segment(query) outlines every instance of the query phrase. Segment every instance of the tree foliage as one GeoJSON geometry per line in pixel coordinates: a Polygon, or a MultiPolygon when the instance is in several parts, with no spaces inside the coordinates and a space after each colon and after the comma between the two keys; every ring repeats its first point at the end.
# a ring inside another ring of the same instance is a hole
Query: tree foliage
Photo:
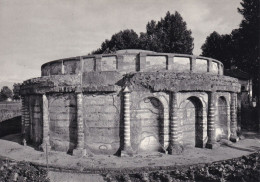
{"type": "Polygon", "coordinates": [[[0,101],[4,101],[8,99],[8,98],[12,98],[13,92],[12,94],[12,90],[7,86],[5,86],[1,89],[0,96],[0,101]]]}
{"type": "Polygon", "coordinates": [[[20,90],[21,84],[17,83],[16,82],[13,86],[13,99],[18,100],[20,99],[20,90]]]}
{"type": "Polygon", "coordinates": [[[206,39],[206,40],[201,49],[202,49],[203,53],[203,56],[210,57],[214,58],[218,60],[221,60],[225,67],[225,68],[229,68],[231,67],[232,57],[232,46],[233,44],[231,35],[221,35],[215,31],[209,35],[206,39]]]}
{"type": "Polygon", "coordinates": [[[259,34],[260,36],[259,27],[259,0],[243,0],[241,3],[242,8],[238,8],[238,12],[243,15],[243,19],[238,29],[234,29],[230,35],[220,35],[216,32],[214,32],[207,37],[206,41],[202,47],[202,55],[212,57],[218,59],[223,62],[229,64],[231,62],[237,66],[241,69],[250,73],[254,76],[257,72],[257,66],[259,66],[259,34]]]}
{"type": "Polygon", "coordinates": [[[157,22],[153,20],[147,23],[146,28],[146,32],[139,35],[133,30],[127,30],[121,31],[113,35],[110,40],[106,40],[102,43],[101,47],[97,50],[92,52],[94,54],[98,54],[115,52],[116,50],[125,49],[139,49],[150,50],[158,52],[179,53],[192,54],[193,46],[193,39],[191,35],[192,34],[191,30],[187,30],[186,22],[182,19],[181,15],[177,12],[174,14],[170,14],[170,12],[167,12],[165,17],[161,19],[161,20],[157,22]]]}
{"type": "Polygon", "coordinates": [[[102,43],[101,48],[100,48],[97,50],[92,52],[92,54],[98,54],[107,53],[111,53],[121,49],[133,49],[138,48],[138,42],[139,42],[138,38],[138,34],[132,30],[123,30],[113,35],[110,40],[106,40],[102,43]]]}
{"type": "Polygon", "coordinates": [[[191,30],[187,30],[187,28],[186,23],[178,12],[175,12],[175,14],[170,14],[170,12],[167,12],[165,17],[163,18],[157,23],[153,20],[147,24],[146,29],[146,33],[141,34],[140,39],[140,44],[142,49],[146,49],[158,52],[178,53],[191,54],[194,46],[193,41],[194,40],[191,35],[192,34],[191,30]]]}
{"type": "Polygon", "coordinates": [[[260,27],[259,20],[259,0],[244,0],[241,4],[242,8],[238,8],[238,12],[243,15],[243,19],[238,30],[232,32],[234,37],[237,44],[237,52],[239,56],[235,58],[238,60],[236,65],[248,72],[252,72],[255,75],[258,71],[257,66],[259,66],[259,40],[260,32],[259,25],[260,27]]]}
{"type": "Polygon", "coordinates": [[[232,31],[230,35],[220,35],[216,32],[214,32],[207,37],[206,41],[202,47],[202,55],[218,59],[223,62],[226,68],[229,68],[230,64],[235,65],[240,69],[247,72],[252,75],[254,85],[253,92],[256,93],[257,88],[256,88],[259,77],[259,73],[258,75],[260,64],[259,51],[259,40],[260,32],[259,25],[260,27],[259,18],[259,0],[242,0],[241,4],[242,8],[238,8],[238,12],[243,15],[243,19],[240,24],[239,28],[232,31]]]}

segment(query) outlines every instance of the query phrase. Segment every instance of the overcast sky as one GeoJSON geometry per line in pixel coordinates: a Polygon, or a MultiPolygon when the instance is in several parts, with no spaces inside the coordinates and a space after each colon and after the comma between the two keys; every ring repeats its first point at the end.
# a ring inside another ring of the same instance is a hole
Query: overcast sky
{"type": "Polygon", "coordinates": [[[113,34],[125,29],[132,29],[138,33],[144,32],[147,22],[153,19],[157,21],[166,15],[167,10],[173,13],[177,10],[186,22],[188,29],[192,30],[195,47],[192,54],[200,55],[201,51],[200,47],[204,43],[207,36],[214,31],[224,34],[229,33],[234,29],[238,27],[242,17],[237,11],[237,7],[240,7],[241,0],[99,0],[0,0],[0,81],[21,82],[27,79],[40,76],[40,66],[44,63],[52,60],[75,56],[85,55],[98,48],[105,39],[110,39],[113,34]]]}

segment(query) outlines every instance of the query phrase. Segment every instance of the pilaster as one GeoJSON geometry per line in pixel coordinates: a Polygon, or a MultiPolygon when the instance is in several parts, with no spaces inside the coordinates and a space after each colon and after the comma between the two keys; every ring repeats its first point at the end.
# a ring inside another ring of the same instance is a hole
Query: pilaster
{"type": "Polygon", "coordinates": [[[23,99],[23,120],[22,118],[23,122],[23,144],[26,145],[24,144],[28,143],[30,134],[30,120],[29,105],[29,98],[28,96],[24,96],[23,99]]]}
{"type": "Polygon", "coordinates": [[[236,104],[237,94],[232,92],[231,95],[231,101],[230,110],[231,120],[230,127],[231,133],[230,140],[233,142],[237,142],[239,139],[237,135],[237,112],[236,107],[237,109],[236,104]]]}
{"type": "Polygon", "coordinates": [[[49,151],[50,151],[51,148],[49,134],[49,104],[48,99],[46,95],[47,94],[43,94],[42,96],[43,110],[42,109],[43,115],[43,141],[40,147],[44,152],[49,151]]]}
{"type": "MultiPolygon", "coordinates": [[[[21,98],[22,103],[21,112],[22,116],[21,117],[22,122],[21,123],[21,129],[22,139],[23,141],[24,140],[25,132],[25,98],[23,95],[21,98]]],[[[26,142],[22,141],[23,146],[24,145],[26,145],[26,142]]]]}
{"type": "Polygon", "coordinates": [[[95,71],[101,71],[102,67],[101,69],[101,62],[102,56],[100,55],[95,55],[95,71]]]}
{"type": "Polygon", "coordinates": [[[77,99],[77,142],[76,149],[73,150],[73,155],[80,157],[85,156],[86,154],[86,149],[84,147],[84,131],[83,114],[83,95],[81,91],[80,93],[76,93],[77,99]]]}
{"type": "Polygon", "coordinates": [[[208,110],[208,123],[207,130],[208,140],[206,144],[206,148],[212,149],[217,147],[218,145],[216,141],[216,137],[215,124],[215,115],[216,109],[215,102],[216,104],[215,95],[216,95],[214,91],[213,91],[209,93],[208,110]]]}
{"type": "Polygon", "coordinates": [[[190,70],[191,72],[195,72],[195,71],[196,67],[195,69],[196,65],[196,58],[197,57],[193,56],[191,58],[191,66],[190,70]]]}
{"type": "Polygon", "coordinates": [[[174,56],[170,54],[170,55],[167,56],[168,65],[167,66],[167,70],[173,70],[174,69],[174,65],[173,60],[174,56]]]}
{"type": "Polygon", "coordinates": [[[140,62],[139,66],[139,70],[136,71],[141,71],[145,69],[146,65],[146,54],[142,53],[140,53],[139,56],[139,62],[140,60],[139,64],[140,62]]]}
{"type": "Polygon", "coordinates": [[[173,92],[171,102],[172,104],[170,108],[171,112],[170,123],[170,142],[167,151],[168,149],[168,154],[172,155],[174,154],[178,154],[182,153],[183,149],[183,148],[179,142],[179,129],[178,116],[177,99],[177,93],[175,92],[173,92]]]}
{"type": "Polygon", "coordinates": [[[123,101],[124,111],[123,122],[124,120],[123,127],[124,127],[123,130],[124,137],[123,138],[123,146],[121,146],[121,150],[119,155],[122,156],[131,156],[133,155],[133,151],[131,145],[131,137],[130,114],[130,91],[127,86],[123,91],[123,96],[124,100],[123,101]]]}

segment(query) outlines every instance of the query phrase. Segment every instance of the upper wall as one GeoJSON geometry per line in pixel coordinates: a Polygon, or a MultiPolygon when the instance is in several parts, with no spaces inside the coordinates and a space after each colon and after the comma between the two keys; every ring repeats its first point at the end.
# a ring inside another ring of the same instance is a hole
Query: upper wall
{"type": "Polygon", "coordinates": [[[42,76],[59,75],[66,75],[77,74],[85,72],[100,71],[117,71],[123,73],[138,72],[157,71],[161,71],[184,72],[207,73],[214,74],[223,75],[223,64],[216,60],[209,58],[199,56],[180,54],[161,53],[157,53],[149,51],[137,50],[133,51],[127,50],[121,50],[114,54],[91,55],[87,56],[83,56],[72,58],[68,58],[54,61],[43,64],[41,68],[42,76]]]}

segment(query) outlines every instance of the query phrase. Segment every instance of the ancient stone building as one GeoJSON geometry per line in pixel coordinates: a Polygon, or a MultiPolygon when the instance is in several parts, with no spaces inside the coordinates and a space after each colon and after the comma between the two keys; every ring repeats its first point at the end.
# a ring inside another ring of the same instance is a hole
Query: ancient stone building
{"type": "Polygon", "coordinates": [[[87,153],[100,154],[106,154],[133,155],[137,153],[159,151],[171,154],[178,153],[185,147],[201,147],[214,148],[219,140],[223,138],[237,141],[237,93],[241,90],[237,79],[223,75],[223,64],[216,60],[204,57],[189,55],[161,53],[139,50],[122,50],[112,54],[92,55],[69,58],[49,62],[41,66],[42,76],[25,81],[21,87],[22,101],[22,132],[25,140],[40,148],[67,152],[81,156],[87,153]]]}

